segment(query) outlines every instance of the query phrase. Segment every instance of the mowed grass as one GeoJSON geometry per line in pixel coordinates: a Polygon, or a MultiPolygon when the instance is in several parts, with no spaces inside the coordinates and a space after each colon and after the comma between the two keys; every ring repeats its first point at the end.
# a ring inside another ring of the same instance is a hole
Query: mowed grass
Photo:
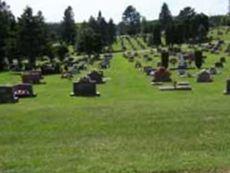
{"type": "MultiPolygon", "coordinates": [[[[134,68],[134,64],[130,63],[118,53],[112,61],[111,68],[105,71],[105,75],[111,79],[105,85],[101,85],[97,88],[101,93],[101,97],[89,98],[70,97],[69,94],[72,90],[72,81],[60,79],[60,76],[49,76],[44,79],[48,84],[35,86],[35,92],[39,94],[37,98],[25,99],[16,104],[0,105],[0,172],[7,173],[69,173],[146,173],[167,171],[178,172],[186,170],[190,172],[203,171],[219,169],[228,169],[230,164],[230,97],[223,95],[226,80],[230,73],[230,59],[222,73],[214,78],[214,83],[206,84],[197,84],[194,79],[179,79],[183,81],[189,80],[193,87],[193,92],[161,92],[156,88],[150,85],[150,79],[134,68]]],[[[20,77],[9,73],[0,73],[0,83],[16,83],[20,81],[20,77]]],[[[208,55],[207,65],[213,64],[220,55],[216,56],[208,55]]]]}

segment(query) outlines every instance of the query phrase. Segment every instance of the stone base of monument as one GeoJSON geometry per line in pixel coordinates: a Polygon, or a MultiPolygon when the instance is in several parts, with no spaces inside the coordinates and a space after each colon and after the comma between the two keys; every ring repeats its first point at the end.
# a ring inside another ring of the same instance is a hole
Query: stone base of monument
{"type": "Polygon", "coordinates": [[[160,91],[191,91],[192,89],[192,88],[188,82],[182,82],[178,83],[176,85],[164,86],[159,87],[160,91]]]}
{"type": "Polygon", "coordinates": [[[191,91],[192,89],[192,87],[190,86],[176,86],[178,87],[170,86],[161,86],[163,87],[159,87],[160,91],[191,91]]]}

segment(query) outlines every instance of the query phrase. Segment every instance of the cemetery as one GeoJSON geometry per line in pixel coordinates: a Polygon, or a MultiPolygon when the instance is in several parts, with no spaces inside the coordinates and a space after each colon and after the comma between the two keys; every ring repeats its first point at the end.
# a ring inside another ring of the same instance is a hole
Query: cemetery
{"type": "MultiPolygon", "coordinates": [[[[4,44],[0,41],[0,173],[44,173],[48,172],[113,173],[228,173],[230,162],[230,105],[230,37],[229,16],[208,16],[201,14],[190,8],[185,8],[175,17],[169,16],[173,21],[172,25],[167,25],[160,19],[152,21],[145,19],[129,24],[129,20],[142,17],[133,6],[129,6],[122,15],[122,22],[116,24],[104,17],[101,11],[84,23],[72,23],[73,30],[64,33],[62,26],[70,21],[74,22],[73,18],[66,23],[66,18],[73,16],[73,9],[68,7],[61,22],[56,24],[44,23],[41,14],[32,14],[29,8],[16,22],[18,28],[7,34],[11,36],[15,34],[20,38],[20,46],[13,42],[15,38],[9,38],[4,44]],[[25,22],[31,21],[24,17],[33,18],[37,28],[30,29],[32,33],[28,32],[26,36],[32,40],[29,45],[24,39],[25,22]],[[44,24],[48,24],[49,39],[45,44],[40,37],[45,30],[40,27],[44,24]],[[136,15],[129,19],[129,14],[136,15]],[[206,27],[207,22],[211,25],[206,27]]],[[[0,13],[9,8],[1,9],[5,4],[0,1],[0,13]]],[[[167,4],[163,4],[162,10],[166,9],[167,4]]],[[[3,31],[0,24],[0,36],[3,31]]]]}

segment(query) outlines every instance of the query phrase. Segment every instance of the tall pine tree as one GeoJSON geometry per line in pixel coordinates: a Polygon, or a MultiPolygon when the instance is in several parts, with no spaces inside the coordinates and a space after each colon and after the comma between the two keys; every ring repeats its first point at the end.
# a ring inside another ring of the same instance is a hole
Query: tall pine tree
{"type": "Polygon", "coordinates": [[[73,10],[71,6],[70,6],[65,10],[64,14],[64,17],[62,23],[62,37],[63,41],[67,43],[67,44],[71,44],[73,45],[75,43],[76,39],[76,27],[75,23],[73,10]]]}

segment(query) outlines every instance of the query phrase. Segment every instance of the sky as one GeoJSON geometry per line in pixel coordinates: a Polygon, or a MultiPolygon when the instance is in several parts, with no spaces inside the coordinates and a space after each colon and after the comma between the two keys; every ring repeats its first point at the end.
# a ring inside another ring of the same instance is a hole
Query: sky
{"type": "Polygon", "coordinates": [[[88,20],[90,16],[97,16],[99,10],[101,10],[103,16],[107,19],[111,18],[117,23],[121,20],[122,14],[125,9],[128,5],[133,5],[141,15],[146,17],[149,20],[157,19],[159,15],[162,4],[165,2],[168,4],[171,11],[173,15],[177,15],[181,9],[187,6],[191,6],[198,12],[203,12],[208,15],[226,14],[228,10],[228,0],[5,0],[10,7],[15,16],[19,17],[27,5],[33,8],[35,13],[36,11],[41,10],[47,22],[58,22],[62,20],[64,11],[69,5],[73,7],[76,22],[80,22],[88,20]]]}

